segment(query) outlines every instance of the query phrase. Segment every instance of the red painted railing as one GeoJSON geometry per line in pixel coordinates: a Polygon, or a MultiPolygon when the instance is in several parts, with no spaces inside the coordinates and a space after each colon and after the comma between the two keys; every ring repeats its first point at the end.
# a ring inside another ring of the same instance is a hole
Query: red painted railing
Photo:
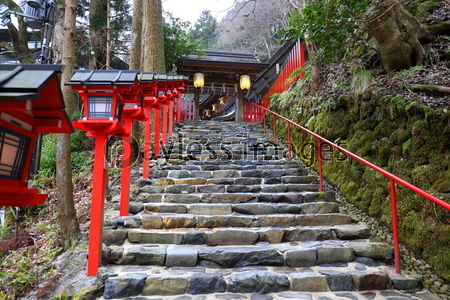
{"type": "MultiPolygon", "coordinates": [[[[318,149],[323,149],[322,144],[327,144],[354,159],[382,174],[389,179],[390,188],[392,223],[392,227],[394,242],[394,253],[396,273],[401,274],[399,237],[396,192],[395,184],[398,183],[429,200],[450,211],[450,204],[435,196],[417,187],[389,172],[347,150],[336,144],[331,142],[317,134],[286,118],[264,107],[254,103],[251,103],[262,111],[269,113],[273,116],[273,131],[275,141],[277,137],[276,135],[277,129],[276,123],[277,119],[284,120],[287,124],[287,142],[289,146],[291,142],[291,125],[296,127],[309,134],[317,139],[318,149]]],[[[323,191],[323,157],[321,151],[316,151],[318,158],[318,169],[320,190],[323,191]]]]}
{"type": "Polygon", "coordinates": [[[289,55],[285,62],[280,68],[277,78],[270,88],[266,93],[261,99],[261,104],[266,108],[270,103],[270,96],[274,94],[278,94],[283,92],[287,89],[300,78],[304,76],[304,72],[299,72],[293,77],[293,72],[297,69],[304,68],[305,62],[305,44],[301,43],[300,39],[299,39],[289,55]]]}

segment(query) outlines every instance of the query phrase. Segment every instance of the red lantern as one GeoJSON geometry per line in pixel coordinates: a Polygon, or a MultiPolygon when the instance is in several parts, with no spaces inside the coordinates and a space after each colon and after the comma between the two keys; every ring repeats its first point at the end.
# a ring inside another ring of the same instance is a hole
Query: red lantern
{"type": "Polygon", "coordinates": [[[0,206],[24,206],[41,204],[45,202],[47,194],[39,194],[38,190],[29,188],[27,182],[32,154],[35,142],[41,133],[72,133],[73,129],[65,110],[65,106],[58,79],[62,69],[61,65],[0,65],[0,192],[0,206]]]}

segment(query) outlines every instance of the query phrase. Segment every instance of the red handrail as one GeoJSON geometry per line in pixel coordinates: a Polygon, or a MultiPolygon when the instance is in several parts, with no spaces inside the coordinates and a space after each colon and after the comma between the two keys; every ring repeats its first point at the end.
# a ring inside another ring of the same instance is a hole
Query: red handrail
{"type": "MultiPolygon", "coordinates": [[[[325,143],[353,158],[367,166],[389,178],[390,186],[392,225],[394,244],[394,253],[396,273],[401,274],[400,255],[398,224],[397,207],[395,183],[398,183],[429,200],[450,211],[450,204],[439,198],[417,187],[389,172],[347,150],[313,132],[294,122],[258,104],[251,103],[266,112],[272,114],[273,118],[273,129],[274,139],[276,139],[276,118],[286,121],[288,124],[288,141],[291,141],[290,133],[291,135],[290,124],[317,138],[318,142],[318,149],[322,149],[321,145],[325,143]]],[[[323,191],[323,174],[322,165],[323,159],[320,151],[317,151],[318,157],[318,164],[319,182],[320,190],[323,191]]]]}

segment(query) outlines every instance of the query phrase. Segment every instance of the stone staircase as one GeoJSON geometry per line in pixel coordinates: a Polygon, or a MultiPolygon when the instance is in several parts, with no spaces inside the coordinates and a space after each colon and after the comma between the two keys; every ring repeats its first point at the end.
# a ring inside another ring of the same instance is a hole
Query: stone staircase
{"type": "Polygon", "coordinates": [[[193,122],[179,124],[178,129],[164,153],[152,169],[152,179],[138,179],[133,189],[130,216],[116,218],[105,226],[103,260],[110,273],[105,285],[103,299],[318,299],[420,299],[414,292],[420,288],[420,278],[394,274],[392,266],[393,250],[389,244],[370,241],[370,231],[367,225],[342,212],[333,192],[319,192],[317,176],[310,175],[307,167],[300,160],[286,158],[285,146],[272,143],[260,125],[247,123],[193,122]]]}

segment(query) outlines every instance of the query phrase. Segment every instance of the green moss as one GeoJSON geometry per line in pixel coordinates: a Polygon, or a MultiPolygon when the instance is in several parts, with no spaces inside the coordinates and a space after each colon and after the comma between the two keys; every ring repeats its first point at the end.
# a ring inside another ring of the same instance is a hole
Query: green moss
{"type": "Polygon", "coordinates": [[[417,6],[416,15],[417,17],[421,18],[425,18],[435,10],[436,10],[439,5],[439,1],[435,0],[431,0],[433,1],[426,1],[422,3],[421,3],[417,6]]]}

